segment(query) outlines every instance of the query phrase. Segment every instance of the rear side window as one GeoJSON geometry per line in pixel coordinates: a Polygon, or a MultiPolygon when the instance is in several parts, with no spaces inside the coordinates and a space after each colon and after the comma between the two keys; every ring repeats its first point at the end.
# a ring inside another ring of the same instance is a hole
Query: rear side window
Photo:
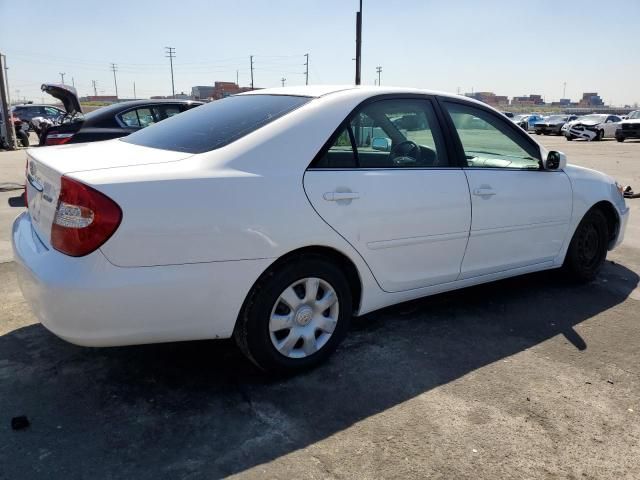
{"type": "Polygon", "coordinates": [[[308,102],[312,98],[297,96],[275,95],[258,95],[233,96],[207,104],[172,117],[157,124],[129,135],[121,140],[125,142],[148,147],[196,154],[220,148],[258,129],[308,102]]]}

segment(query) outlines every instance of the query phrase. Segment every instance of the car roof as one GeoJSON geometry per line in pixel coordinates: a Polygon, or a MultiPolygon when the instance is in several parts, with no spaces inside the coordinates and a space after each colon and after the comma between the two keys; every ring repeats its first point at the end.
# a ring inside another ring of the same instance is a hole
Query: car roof
{"type": "Polygon", "coordinates": [[[51,107],[59,109],[61,109],[60,107],[55,105],[49,104],[20,104],[18,105],[13,105],[12,108],[18,108],[41,107],[51,107]]]}
{"type": "Polygon", "coordinates": [[[313,85],[311,86],[296,86],[260,89],[242,93],[238,95],[281,95],[306,96],[316,98],[326,96],[337,93],[350,94],[357,97],[390,94],[411,94],[434,95],[443,96],[453,98],[458,98],[483,105],[485,104],[469,97],[462,96],[440,91],[405,87],[383,86],[366,86],[344,85],[313,85]]]}

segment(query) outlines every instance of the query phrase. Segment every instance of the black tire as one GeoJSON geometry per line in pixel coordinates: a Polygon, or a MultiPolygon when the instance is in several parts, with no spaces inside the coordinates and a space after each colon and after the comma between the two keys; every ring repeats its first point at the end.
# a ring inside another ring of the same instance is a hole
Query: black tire
{"type": "Polygon", "coordinates": [[[19,142],[22,147],[29,147],[29,138],[28,134],[21,130],[17,132],[16,133],[19,142]]]}
{"type": "Polygon", "coordinates": [[[352,304],[351,291],[345,275],[338,266],[318,255],[306,255],[294,259],[264,274],[249,293],[238,319],[234,334],[236,342],[243,353],[255,364],[264,371],[279,374],[292,374],[312,368],[326,360],[344,338],[348,329],[352,314],[352,304]],[[314,276],[326,282],[333,288],[338,299],[339,306],[336,326],[326,343],[314,353],[302,358],[290,358],[279,352],[272,342],[269,327],[271,313],[284,290],[297,281],[314,276]]]}
{"type": "Polygon", "coordinates": [[[565,135],[566,140],[568,141],[572,141],[573,139],[574,138],[570,135],[565,135]]]}
{"type": "Polygon", "coordinates": [[[617,143],[618,142],[623,142],[625,141],[625,137],[616,136],[617,143]]]}
{"type": "Polygon", "coordinates": [[[541,135],[542,133],[541,131],[537,130],[535,132],[536,135],[541,135]]]}
{"type": "Polygon", "coordinates": [[[575,231],[568,249],[563,266],[566,273],[575,281],[586,282],[593,280],[599,272],[606,258],[608,246],[608,224],[604,214],[600,209],[594,208],[587,212],[575,231]]]}
{"type": "Polygon", "coordinates": [[[596,137],[593,139],[596,141],[602,141],[604,137],[604,131],[602,130],[598,130],[596,137]]]}

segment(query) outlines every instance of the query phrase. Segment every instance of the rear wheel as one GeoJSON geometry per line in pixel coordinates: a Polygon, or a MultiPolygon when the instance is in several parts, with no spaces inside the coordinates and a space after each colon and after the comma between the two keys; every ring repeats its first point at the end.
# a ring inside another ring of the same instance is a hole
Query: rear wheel
{"type": "Polygon", "coordinates": [[[608,226],[607,221],[602,211],[596,208],[589,211],[584,217],[578,226],[572,238],[563,266],[564,270],[575,280],[585,282],[593,280],[600,270],[606,258],[608,239],[608,226]]]}
{"type": "Polygon", "coordinates": [[[620,136],[616,136],[616,140],[619,142],[623,142],[625,141],[625,137],[620,136]]]}
{"type": "Polygon", "coordinates": [[[570,135],[565,135],[566,140],[568,141],[572,141],[573,139],[574,138],[570,135]]]}
{"type": "Polygon", "coordinates": [[[263,370],[276,373],[293,373],[313,367],[325,360],[335,349],[346,334],[352,313],[352,300],[349,285],[342,271],[335,265],[317,256],[308,256],[291,261],[262,277],[250,293],[238,321],[234,335],[238,345],[245,355],[263,370]]]}

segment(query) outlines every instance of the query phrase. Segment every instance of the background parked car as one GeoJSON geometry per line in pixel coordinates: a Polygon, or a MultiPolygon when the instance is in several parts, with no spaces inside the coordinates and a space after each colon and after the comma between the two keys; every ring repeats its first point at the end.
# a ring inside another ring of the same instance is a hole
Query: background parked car
{"type": "Polygon", "coordinates": [[[83,114],[75,89],[67,86],[44,84],[42,90],[61,100],[65,108],[66,112],[60,123],[49,127],[40,137],[40,145],[57,145],[71,143],[79,143],[106,140],[125,136],[149,125],[153,124],[202,104],[203,102],[183,100],[139,100],[117,103],[83,114]]]}
{"type": "Polygon", "coordinates": [[[617,141],[622,142],[628,138],[640,138],[640,110],[638,110],[630,113],[627,117],[627,119],[621,121],[617,128],[615,133],[615,137],[617,141]]]}
{"type": "Polygon", "coordinates": [[[511,120],[526,131],[533,130],[535,126],[538,122],[543,121],[543,117],[541,115],[533,113],[535,114],[528,114],[524,115],[524,114],[514,116],[511,120]]]}
{"type": "Polygon", "coordinates": [[[568,122],[562,127],[562,131],[568,141],[579,138],[589,140],[601,140],[605,138],[613,138],[621,120],[619,116],[604,114],[591,114],[580,117],[573,122],[568,122]]]}
{"type": "Polygon", "coordinates": [[[17,105],[11,108],[12,114],[24,122],[28,125],[34,117],[41,117],[55,122],[59,117],[64,116],[66,112],[62,109],[56,106],[41,104],[25,104],[23,105],[17,105]]]}
{"type": "Polygon", "coordinates": [[[534,129],[536,134],[540,135],[541,134],[547,135],[551,134],[562,135],[562,127],[566,122],[576,120],[578,117],[575,115],[570,116],[562,115],[552,115],[544,119],[544,120],[537,123],[536,124],[534,129]]]}

